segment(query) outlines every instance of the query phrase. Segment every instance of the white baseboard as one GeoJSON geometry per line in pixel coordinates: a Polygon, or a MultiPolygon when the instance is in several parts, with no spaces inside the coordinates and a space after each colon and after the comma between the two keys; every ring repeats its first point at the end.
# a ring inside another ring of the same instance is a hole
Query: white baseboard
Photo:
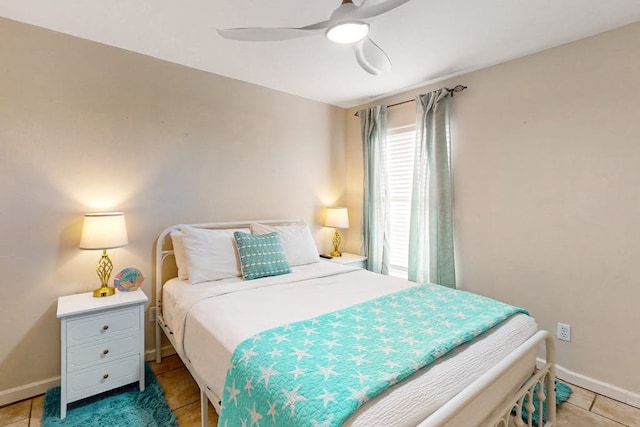
{"type": "MultiPolygon", "coordinates": [[[[0,391],[0,407],[43,394],[50,388],[60,385],[60,377],[56,376],[42,381],[35,382],[21,386],[6,390],[0,391]]],[[[171,345],[168,345],[162,348],[162,357],[166,357],[175,354],[175,351],[171,345]]],[[[155,349],[145,351],[145,360],[150,361],[155,360],[155,349]]]]}
{"type": "Polygon", "coordinates": [[[29,398],[43,394],[50,388],[60,385],[60,377],[58,376],[41,381],[35,382],[21,386],[6,390],[0,391],[0,407],[29,398]]]}
{"type": "MultiPolygon", "coordinates": [[[[161,352],[161,356],[163,357],[167,357],[176,354],[175,349],[169,344],[167,345],[162,347],[161,352]]],[[[148,361],[155,361],[156,356],[156,352],[154,348],[145,352],[145,360],[148,361]]]]}
{"type": "Polygon", "coordinates": [[[633,393],[629,392],[627,397],[627,401],[626,403],[630,405],[635,407],[640,408],[640,394],[633,393]]]}
{"type": "MultiPolygon", "coordinates": [[[[638,408],[640,408],[640,395],[613,385],[586,376],[572,371],[556,364],[556,375],[559,379],[602,395],[638,408]]],[[[537,361],[539,368],[546,362],[538,357],[537,361]]]]}

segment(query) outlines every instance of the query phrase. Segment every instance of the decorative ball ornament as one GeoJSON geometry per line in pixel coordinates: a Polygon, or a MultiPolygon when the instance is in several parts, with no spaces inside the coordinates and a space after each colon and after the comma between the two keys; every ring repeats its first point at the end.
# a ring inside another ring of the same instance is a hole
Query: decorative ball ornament
{"type": "Polygon", "coordinates": [[[115,288],[119,291],[124,292],[135,291],[140,287],[144,280],[142,273],[136,268],[126,268],[120,272],[115,276],[114,283],[115,288]]]}

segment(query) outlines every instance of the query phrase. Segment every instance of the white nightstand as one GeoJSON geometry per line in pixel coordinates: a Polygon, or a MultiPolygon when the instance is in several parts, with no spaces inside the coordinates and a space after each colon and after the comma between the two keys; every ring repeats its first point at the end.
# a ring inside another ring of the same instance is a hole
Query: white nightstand
{"type": "Polygon", "coordinates": [[[100,393],[134,382],[139,381],[139,387],[142,392],[145,387],[144,348],[144,305],[149,300],[141,289],[131,292],[117,292],[112,297],[94,298],[92,292],[58,297],[57,317],[61,319],[61,419],[66,418],[67,404],[100,393]]]}
{"type": "Polygon", "coordinates": [[[327,261],[334,262],[345,265],[361,268],[365,268],[365,264],[367,259],[367,257],[359,255],[342,252],[342,256],[338,257],[333,257],[332,259],[328,259],[327,261]]]}

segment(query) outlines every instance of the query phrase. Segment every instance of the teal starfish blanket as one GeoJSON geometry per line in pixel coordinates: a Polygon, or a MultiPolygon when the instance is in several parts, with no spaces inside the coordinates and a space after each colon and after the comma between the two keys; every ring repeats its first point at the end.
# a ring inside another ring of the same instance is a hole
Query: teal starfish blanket
{"type": "Polygon", "coordinates": [[[339,426],[360,406],[389,387],[431,363],[457,346],[470,340],[518,312],[528,314],[525,310],[481,296],[436,285],[419,285],[338,311],[265,331],[242,342],[234,351],[225,382],[219,426],[339,426]]]}

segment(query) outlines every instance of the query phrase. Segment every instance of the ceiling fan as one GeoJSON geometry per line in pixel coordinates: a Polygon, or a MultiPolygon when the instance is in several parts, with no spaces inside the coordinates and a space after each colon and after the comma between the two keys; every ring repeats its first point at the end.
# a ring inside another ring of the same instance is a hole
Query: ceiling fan
{"type": "Polygon", "coordinates": [[[287,40],[317,34],[324,31],[327,38],[335,43],[346,44],[353,44],[357,61],[364,70],[374,75],[378,75],[391,70],[391,61],[385,52],[374,42],[368,37],[369,25],[367,21],[392,10],[408,2],[410,0],[363,0],[359,6],[354,5],[353,0],[343,0],[341,5],[333,11],[329,19],[324,21],[298,28],[276,27],[263,27],[220,29],[216,30],[223,38],[241,41],[276,41],[287,40]]]}

